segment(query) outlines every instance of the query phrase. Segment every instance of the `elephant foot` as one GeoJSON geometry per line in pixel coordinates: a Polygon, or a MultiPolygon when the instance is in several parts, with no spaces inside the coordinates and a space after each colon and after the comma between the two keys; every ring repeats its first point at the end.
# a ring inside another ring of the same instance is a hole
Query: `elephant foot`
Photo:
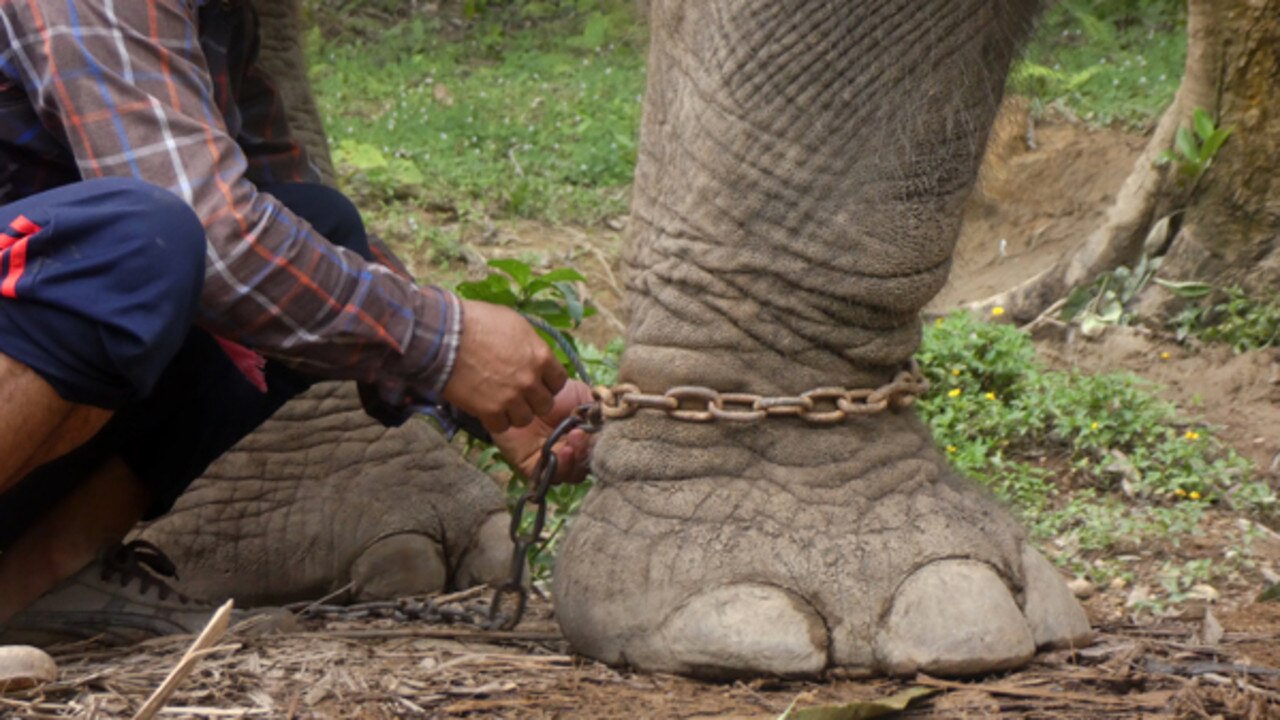
{"type": "Polygon", "coordinates": [[[1020,526],[980,488],[953,474],[932,447],[927,430],[905,413],[855,421],[839,428],[817,429],[779,423],[769,428],[682,425],[644,417],[609,427],[596,453],[600,483],[588,498],[557,562],[554,587],[559,623],[575,650],[609,663],[715,678],[756,675],[811,676],[835,666],[859,674],[966,676],[1021,667],[1041,648],[1084,644],[1091,637],[1087,618],[1059,575],[1026,541],[1020,526]]]}

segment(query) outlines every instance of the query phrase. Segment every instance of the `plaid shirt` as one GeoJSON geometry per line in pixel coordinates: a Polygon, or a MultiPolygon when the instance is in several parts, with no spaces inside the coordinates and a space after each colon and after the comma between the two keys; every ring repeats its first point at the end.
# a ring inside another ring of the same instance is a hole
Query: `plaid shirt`
{"type": "Polygon", "coordinates": [[[374,382],[383,398],[395,403],[436,399],[448,379],[455,359],[461,324],[461,305],[454,295],[435,287],[420,288],[388,269],[328,242],[255,184],[319,179],[302,149],[291,139],[280,99],[270,81],[252,64],[257,52],[257,20],[248,2],[221,0],[0,0],[5,45],[0,52],[0,204],[83,178],[131,176],[169,189],[191,205],[204,223],[207,239],[206,275],[199,322],[203,327],[318,376],[374,382]]]}

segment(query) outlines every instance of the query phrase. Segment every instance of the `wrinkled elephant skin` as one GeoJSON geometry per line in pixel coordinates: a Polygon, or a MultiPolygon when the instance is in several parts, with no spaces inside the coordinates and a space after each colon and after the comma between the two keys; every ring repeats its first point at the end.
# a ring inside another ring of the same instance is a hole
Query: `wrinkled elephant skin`
{"type": "MultiPolygon", "coordinates": [[[[1037,13],[1036,2],[973,0],[823,2],[817,0],[654,0],[651,11],[652,47],[630,236],[624,256],[630,323],[621,379],[654,393],[679,384],[789,397],[819,386],[879,387],[914,353],[920,339],[919,311],[946,280],[958,226],[1012,58],[1037,13]]],[[[559,622],[576,650],[611,663],[716,677],[757,674],[810,675],[835,666],[862,673],[968,675],[1019,667],[1040,648],[1085,642],[1090,632],[1087,619],[1061,579],[998,502],[949,469],[913,412],[899,410],[818,428],[793,417],[754,424],[685,425],[648,412],[606,426],[593,463],[599,479],[562,549],[554,578],[559,622]]]]}
{"type": "Polygon", "coordinates": [[[222,458],[180,499],[173,512],[143,530],[141,536],[164,547],[176,560],[182,574],[179,587],[195,596],[213,599],[230,596],[242,604],[270,604],[317,598],[351,585],[341,599],[372,600],[427,593],[499,580],[509,568],[511,543],[506,534],[509,519],[503,495],[491,479],[465,462],[426,421],[412,420],[399,429],[383,429],[364,415],[352,384],[325,383],[287,404],[275,417],[222,458]]]}

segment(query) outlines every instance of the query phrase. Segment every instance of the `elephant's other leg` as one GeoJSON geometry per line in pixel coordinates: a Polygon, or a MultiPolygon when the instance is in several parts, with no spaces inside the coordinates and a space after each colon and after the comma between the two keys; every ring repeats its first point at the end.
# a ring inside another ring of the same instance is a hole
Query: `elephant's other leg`
{"type": "MultiPolygon", "coordinates": [[[[621,378],[653,393],[681,384],[785,397],[823,386],[875,388],[888,382],[919,345],[919,311],[944,283],[959,221],[1017,44],[1030,28],[1037,2],[936,1],[871,3],[654,0],[650,73],[634,197],[632,234],[624,255],[631,321],[621,378]]],[[[649,412],[608,424],[594,455],[599,484],[590,494],[558,560],[555,581],[558,618],[570,642],[587,655],[650,669],[713,675],[812,673],[833,665],[864,672],[970,674],[1015,667],[1028,661],[1037,647],[1079,642],[1088,636],[1088,622],[1061,580],[1027,544],[1022,528],[984,492],[952,472],[912,413],[892,411],[819,428],[792,417],[751,424],[688,425],[649,412]]]]}
{"type": "Polygon", "coordinates": [[[381,428],[366,417],[351,384],[324,383],[293,401],[216,463],[177,503],[172,513],[143,530],[142,536],[164,547],[182,570],[181,589],[201,597],[234,597],[243,604],[269,604],[311,599],[351,586],[349,597],[365,600],[426,593],[499,579],[499,569],[477,560],[511,553],[509,538],[489,532],[495,518],[507,522],[503,495],[491,479],[465,462],[426,421],[413,420],[396,429],[381,428]]]}

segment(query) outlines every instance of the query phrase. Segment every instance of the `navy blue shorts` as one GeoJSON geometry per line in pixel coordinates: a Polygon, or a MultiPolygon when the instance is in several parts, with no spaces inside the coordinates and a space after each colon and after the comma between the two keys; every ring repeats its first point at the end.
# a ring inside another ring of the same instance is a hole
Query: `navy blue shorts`
{"type": "MultiPolygon", "coordinates": [[[[12,542],[107,459],[119,456],[151,493],[150,518],[162,514],[213,461],[314,381],[272,360],[265,364],[266,393],[237,368],[217,339],[193,325],[204,274],[205,233],[194,212],[172,193],[134,180],[108,179],[82,182],[41,193],[0,209],[0,295],[0,352],[32,368],[68,401],[113,409],[116,413],[98,434],[77,450],[37,469],[0,497],[0,549],[12,542]]],[[[329,240],[372,259],[365,229],[357,209],[340,192],[318,184],[290,184],[263,187],[329,240]]]]}

